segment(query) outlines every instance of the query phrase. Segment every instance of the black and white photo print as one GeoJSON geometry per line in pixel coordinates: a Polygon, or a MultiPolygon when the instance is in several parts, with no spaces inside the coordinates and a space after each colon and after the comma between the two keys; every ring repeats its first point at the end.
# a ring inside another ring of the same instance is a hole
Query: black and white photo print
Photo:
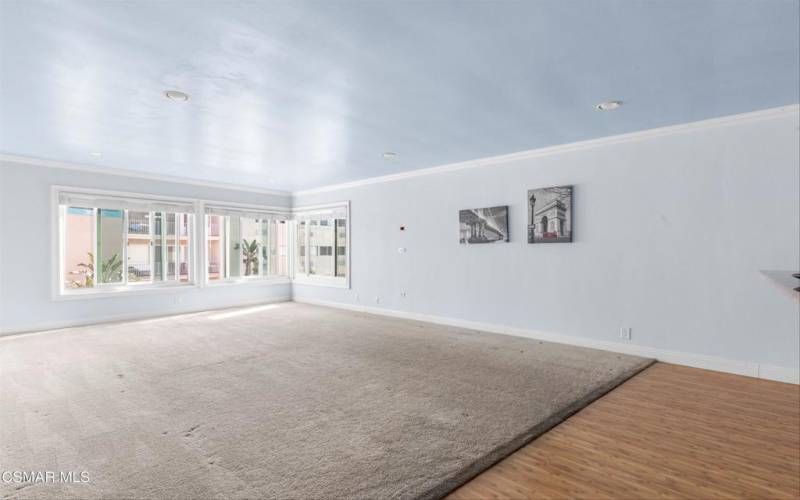
{"type": "Polygon", "coordinates": [[[508,206],[497,206],[486,208],[460,210],[459,214],[460,230],[460,244],[473,244],[503,242],[509,242],[508,210],[508,206]]]}
{"type": "Polygon", "coordinates": [[[528,190],[528,243],[553,243],[572,242],[572,210],[573,186],[559,186],[528,190]]]}

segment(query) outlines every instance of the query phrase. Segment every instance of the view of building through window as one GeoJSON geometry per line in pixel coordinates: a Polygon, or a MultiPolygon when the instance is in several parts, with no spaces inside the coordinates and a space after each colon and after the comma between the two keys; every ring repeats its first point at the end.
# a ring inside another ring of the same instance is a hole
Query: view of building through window
{"type": "Polygon", "coordinates": [[[69,206],[64,209],[64,288],[91,288],[103,285],[118,285],[169,281],[190,282],[190,236],[191,214],[168,212],[76,207],[69,206]]]}
{"type": "Polygon", "coordinates": [[[297,256],[298,268],[298,273],[326,277],[347,277],[347,258],[346,254],[347,240],[346,218],[329,218],[311,218],[307,221],[299,221],[297,234],[298,240],[297,256]],[[309,251],[306,258],[306,247],[309,251]],[[306,273],[306,262],[309,269],[306,273]]]}
{"type": "Polygon", "coordinates": [[[345,277],[347,274],[347,258],[346,254],[347,240],[346,242],[347,236],[346,219],[340,218],[335,219],[336,233],[335,247],[336,251],[335,258],[336,258],[335,277],[345,277]]]}
{"type": "Polygon", "coordinates": [[[227,231],[227,217],[216,215],[206,215],[207,253],[207,280],[212,281],[223,279],[228,275],[227,266],[227,255],[225,241],[225,235],[227,231]]]}
{"type": "MultiPolygon", "coordinates": [[[[151,285],[194,282],[192,258],[194,203],[190,200],[177,201],[143,198],[138,195],[109,194],[65,191],[59,193],[61,273],[60,287],[62,291],[91,288],[96,290],[151,285]]],[[[250,211],[223,206],[207,205],[199,237],[205,239],[205,274],[208,282],[232,281],[279,277],[344,283],[348,275],[348,245],[347,208],[338,206],[325,212],[303,212],[293,221],[288,213],[250,211]]]]}
{"type": "Polygon", "coordinates": [[[232,215],[222,215],[208,214],[206,218],[208,246],[207,251],[208,281],[215,281],[227,279],[255,277],[288,277],[288,221],[274,219],[232,215]]]}
{"type": "Polygon", "coordinates": [[[268,243],[269,221],[255,218],[239,217],[240,225],[240,240],[234,243],[238,250],[242,266],[240,270],[240,276],[253,276],[262,275],[266,276],[268,273],[268,243]]]}
{"type": "Polygon", "coordinates": [[[64,287],[69,288],[75,288],[94,287],[94,256],[96,252],[94,241],[94,232],[96,228],[96,210],[89,208],[70,207],[66,210],[64,231],[65,229],[66,244],[64,250],[64,287]]]}
{"type": "Polygon", "coordinates": [[[307,225],[307,221],[303,220],[299,220],[296,224],[296,259],[295,257],[296,265],[296,273],[301,275],[306,274],[306,247],[307,225]]]}
{"type": "Polygon", "coordinates": [[[268,274],[276,276],[289,276],[289,251],[288,247],[289,241],[289,225],[287,221],[283,220],[272,220],[268,222],[270,226],[269,234],[275,236],[270,238],[269,243],[268,274]]]}

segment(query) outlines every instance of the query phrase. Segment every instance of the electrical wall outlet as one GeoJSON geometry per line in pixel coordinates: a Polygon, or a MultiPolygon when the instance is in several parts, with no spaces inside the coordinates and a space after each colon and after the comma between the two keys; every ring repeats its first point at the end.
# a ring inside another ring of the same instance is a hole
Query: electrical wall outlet
{"type": "Polygon", "coordinates": [[[400,292],[400,296],[403,298],[404,298],[408,295],[407,294],[405,290],[401,290],[400,292]]]}
{"type": "Polygon", "coordinates": [[[378,296],[377,295],[374,299],[375,303],[378,304],[380,303],[381,298],[378,296]]]}
{"type": "Polygon", "coordinates": [[[631,340],[632,333],[632,329],[629,327],[621,327],[619,333],[619,338],[627,340],[631,340]]]}
{"type": "Polygon", "coordinates": [[[360,297],[359,294],[355,294],[355,301],[358,302],[360,301],[360,297]]]}

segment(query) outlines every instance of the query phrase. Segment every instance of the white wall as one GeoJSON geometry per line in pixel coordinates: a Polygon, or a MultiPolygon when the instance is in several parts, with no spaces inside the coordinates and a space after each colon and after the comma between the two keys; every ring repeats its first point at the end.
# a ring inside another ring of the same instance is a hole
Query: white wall
{"type": "Polygon", "coordinates": [[[619,327],[633,327],[631,344],[760,364],[797,373],[799,359],[800,304],[797,294],[762,274],[763,269],[796,272],[800,266],[800,190],[797,106],[788,112],[755,114],[751,118],[715,121],[662,134],[643,134],[627,140],[617,140],[499,164],[296,196],[294,206],[351,199],[351,242],[352,290],[294,285],[295,300],[320,301],[486,323],[604,342],[620,342],[619,327]],[[564,184],[574,184],[574,244],[526,244],[526,189],[564,184]],[[464,246],[458,245],[458,213],[460,209],[510,204],[511,243],[464,246]]]}
{"type": "MultiPolygon", "coordinates": [[[[674,351],[751,364],[797,377],[800,352],[800,303],[786,275],[800,269],[800,156],[798,143],[798,106],[789,112],[754,114],[752,118],[731,120],[566,148],[473,168],[295,196],[293,206],[351,200],[352,286],[350,290],[302,285],[244,285],[85,300],[51,301],[50,186],[66,185],[289,207],[289,197],[36,166],[0,160],[0,333],[247,304],[286,298],[329,302],[348,307],[372,307],[389,313],[496,325],[500,331],[536,331],[589,345],[620,347],[618,333],[621,325],[634,328],[629,347],[638,353],[674,351]],[[530,245],[526,243],[526,189],[561,184],[575,184],[574,244],[530,245]],[[510,204],[511,242],[489,245],[458,245],[458,209],[510,204]]],[[[713,361],[698,364],[714,367],[713,361]]]]}
{"type": "Polygon", "coordinates": [[[172,290],[168,292],[158,291],[146,294],[57,301],[51,299],[52,268],[51,261],[51,185],[60,185],[234,202],[289,207],[290,196],[273,196],[261,193],[240,191],[114,175],[108,175],[0,161],[0,334],[9,332],[53,328],[71,324],[88,323],[119,319],[161,315],[284,299],[291,297],[290,284],[277,285],[253,284],[172,290]]]}

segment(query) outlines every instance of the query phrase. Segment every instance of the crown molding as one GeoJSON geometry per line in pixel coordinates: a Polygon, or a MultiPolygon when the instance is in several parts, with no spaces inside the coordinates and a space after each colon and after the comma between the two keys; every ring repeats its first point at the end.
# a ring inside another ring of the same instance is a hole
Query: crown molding
{"type": "Polygon", "coordinates": [[[794,114],[800,113],[800,104],[789,105],[722,117],[674,125],[623,134],[523,151],[514,153],[471,160],[363,179],[292,192],[293,197],[347,189],[374,184],[389,182],[474,168],[500,165],[506,163],[607,146],[655,138],[674,134],[764,120],[794,114]]]}
{"type": "Polygon", "coordinates": [[[288,197],[292,195],[290,191],[266,189],[232,183],[200,180],[161,174],[140,172],[116,168],[104,167],[45,159],[18,155],[13,155],[0,153],[0,166],[5,162],[52,168],[62,169],[108,175],[122,176],[134,178],[220,189],[288,197]]]}
{"type": "Polygon", "coordinates": [[[800,114],[800,103],[756,111],[692,122],[547,147],[424,168],[415,170],[295,191],[266,189],[232,183],[199,180],[182,177],[132,171],[116,168],[110,168],[0,153],[0,162],[10,162],[30,165],[136,178],[237,191],[258,193],[268,195],[294,197],[341,190],[374,184],[389,182],[474,168],[496,166],[512,162],[613,145],[687,132],[765,120],[793,114],[800,114]]]}

